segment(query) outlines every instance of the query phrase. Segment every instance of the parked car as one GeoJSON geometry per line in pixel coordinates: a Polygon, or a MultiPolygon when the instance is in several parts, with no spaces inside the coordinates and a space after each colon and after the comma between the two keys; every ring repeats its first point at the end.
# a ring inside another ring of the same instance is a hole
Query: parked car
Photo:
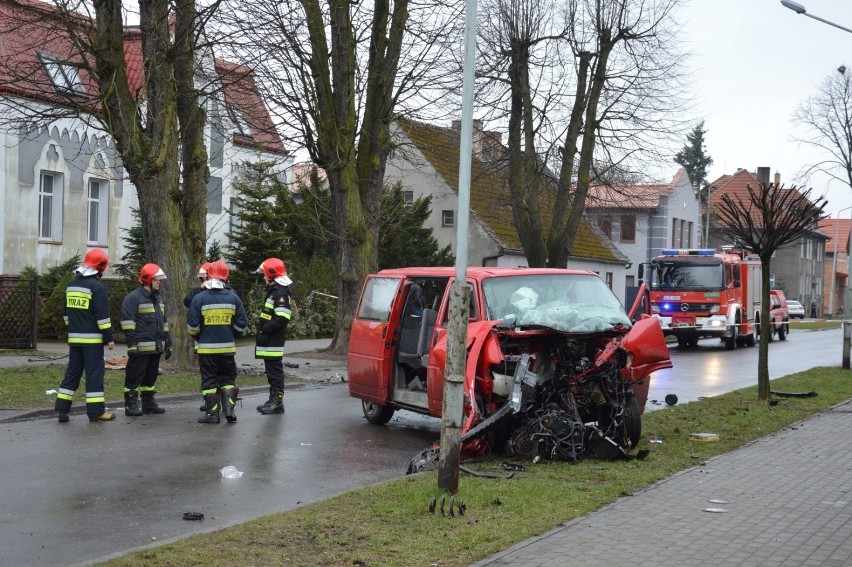
{"type": "Polygon", "coordinates": [[[776,335],[780,341],[784,341],[789,333],[789,304],[783,291],[773,288],[770,292],[770,318],[769,339],[771,342],[776,335]]]}
{"type": "MultiPolygon", "coordinates": [[[[637,446],[641,432],[641,416],[647,396],[651,372],[672,366],[658,319],[650,314],[650,296],[644,285],[629,314],[596,273],[576,270],[468,267],[467,284],[471,290],[468,326],[461,445],[465,457],[499,452],[518,457],[576,460],[588,454],[609,459],[637,446]]],[[[398,409],[439,417],[442,413],[448,338],[450,291],[455,278],[454,268],[406,268],[387,270],[366,277],[350,334],[348,369],[350,395],[362,400],[363,414],[371,424],[386,424],[398,409]]]]}
{"type": "Polygon", "coordinates": [[[787,303],[789,318],[794,319],[792,318],[805,319],[805,309],[803,305],[796,300],[792,300],[788,299],[787,303]]]}

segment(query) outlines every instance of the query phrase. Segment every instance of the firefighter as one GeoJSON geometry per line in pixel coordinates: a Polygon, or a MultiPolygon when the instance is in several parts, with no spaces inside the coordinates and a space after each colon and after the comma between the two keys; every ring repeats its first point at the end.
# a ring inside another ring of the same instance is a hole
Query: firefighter
{"type": "Polygon", "coordinates": [[[229,267],[220,260],[211,263],[207,269],[207,279],[204,283],[204,289],[192,299],[187,316],[188,333],[197,339],[196,350],[199,358],[202,394],[204,398],[204,415],[198,419],[198,423],[220,423],[220,404],[228,424],[238,421],[234,409],[239,390],[236,386],[236,338],[242,336],[247,326],[247,317],[241,300],[226,284],[229,274],[229,267]]]}
{"type": "Polygon", "coordinates": [[[171,357],[171,340],[164,305],[160,298],[160,282],[168,278],[157,264],[149,263],[142,267],[138,281],[140,286],[128,294],[123,301],[121,326],[126,338],[128,357],[125,376],[124,392],[126,416],[139,416],[143,414],[161,414],[166,411],[155,402],[155,384],[158,377],[160,357],[164,352],[166,361],[171,357]],[[141,394],[141,409],[138,403],[141,394]]]}
{"type": "Polygon", "coordinates": [[[211,263],[205,262],[200,266],[197,276],[199,282],[199,286],[190,290],[186,295],[183,301],[184,305],[188,308],[190,305],[193,298],[204,289],[204,283],[207,279],[207,269],[211,263]]]}
{"type": "Polygon", "coordinates": [[[65,375],[60,385],[55,404],[59,422],[68,422],[72,402],[82,376],[85,371],[86,411],[90,422],[112,421],[115,417],[114,413],[106,411],[104,388],[105,363],[104,358],[104,344],[110,350],[114,349],[113,333],[109,316],[108,292],[100,280],[109,263],[108,255],[102,249],[93,249],[87,252],[82,263],[75,271],[76,276],[70,281],[66,289],[66,304],[63,315],[68,330],[69,360],[65,375]]]}
{"type": "Polygon", "coordinates": [[[291,294],[289,286],[292,282],[287,274],[285,263],[280,258],[267,258],[256,271],[262,274],[267,285],[265,302],[261,310],[256,339],[255,358],[264,360],[265,371],[270,388],[269,399],[256,409],[262,414],[283,414],[285,411],[283,403],[284,391],[284,371],[283,358],[287,327],[291,317],[290,300],[291,294]]]}

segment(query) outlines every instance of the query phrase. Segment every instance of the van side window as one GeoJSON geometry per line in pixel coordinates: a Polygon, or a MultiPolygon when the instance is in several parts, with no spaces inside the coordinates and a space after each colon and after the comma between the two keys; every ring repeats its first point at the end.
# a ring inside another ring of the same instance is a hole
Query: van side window
{"type": "MultiPolygon", "coordinates": [[[[470,290],[469,318],[471,319],[478,320],[479,316],[475,293],[475,288],[473,283],[469,282],[468,281],[467,286],[470,290]]],[[[447,304],[441,324],[444,328],[447,326],[449,318],[449,305],[448,305],[451,289],[451,287],[447,287],[447,291],[446,296],[442,302],[447,304]]]]}
{"type": "Polygon", "coordinates": [[[372,320],[384,322],[389,320],[392,304],[401,280],[394,278],[370,278],[366,283],[356,316],[360,319],[372,320]]]}

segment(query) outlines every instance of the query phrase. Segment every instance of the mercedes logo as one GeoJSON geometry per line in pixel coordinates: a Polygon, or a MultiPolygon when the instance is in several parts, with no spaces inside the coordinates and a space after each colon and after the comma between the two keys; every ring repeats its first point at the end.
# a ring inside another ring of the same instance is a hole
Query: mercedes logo
{"type": "Polygon", "coordinates": [[[683,312],[688,312],[689,310],[689,304],[685,303],[682,303],[680,307],[680,310],[683,312]]]}

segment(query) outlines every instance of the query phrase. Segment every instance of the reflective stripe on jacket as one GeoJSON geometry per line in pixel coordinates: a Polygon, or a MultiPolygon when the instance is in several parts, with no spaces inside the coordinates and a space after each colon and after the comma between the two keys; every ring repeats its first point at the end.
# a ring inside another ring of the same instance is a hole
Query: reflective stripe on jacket
{"type": "Polygon", "coordinates": [[[259,316],[258,331],[256,338],[255,359],[279,359],[283,358],[287,327],[292,315],[290,304],[290,291],[289,286],[283,286],[274,282],[267,286],[267,295],[259,316]]]}
{"type": "Polygon", "coordinates": [[[192,299],[187,316],[188,333],[197,339],[196,350],[199,355],[212,354],[236,354],[236,338],[243,335],[247,326],[247,318],[242,302],[232,290],[226,289],[207,289],[198,294],[192,299]]]}
{"type": "Polygon", "coordinates": [[[125,297],[122,306],[122,315],[121,326],[126,338],[129,354],[155,354],[163,352],[166,343],[169,339],[169,331],[164,305],[159,298],[159,294],[140,286],[125,297]]]}
{"type": "Polygon", "coordinates": [[[66,290],[66,302],[63,314],[63,318],[67,326],[68,334],[68,344],[78,346],[96,346],[105,344],[113,341],[113,333],[109,316],[108,292],[96,275],[86,276],[78,276],[71,280],[66,290]]]}

